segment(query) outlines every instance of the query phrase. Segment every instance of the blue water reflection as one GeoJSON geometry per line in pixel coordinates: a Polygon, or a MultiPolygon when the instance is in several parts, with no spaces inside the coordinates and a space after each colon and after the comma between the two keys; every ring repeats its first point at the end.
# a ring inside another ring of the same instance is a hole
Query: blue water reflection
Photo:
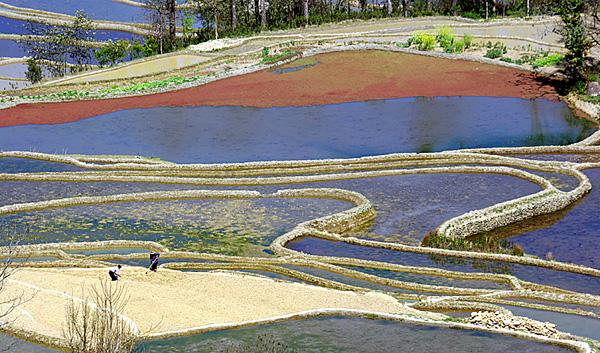
{"type": "Polygon", "coordinates": [[[307,319],[254,327],[144,342],[139,345],[138,352],[154,353],[167,351],[172,353],[228,352],[330,352],[447,352],[451,353],[466,352],[485,352],[489,353],[512,352],[571,352],[567,349],[519,339],[511,337],[481,332],[405,324],[383,320],[372,320],[359,318],[335,316],[331,317],[307,319]],[[269,351],[270,344],[265,342],[281,343],[269,351]],[[264,342],[258,341],[261,334],[264,342]]]}
{"type": "Polygon", "coordinates": [[[75,15],[77,11],[82,10],[92,19],[125,22],[142,22],[143,8],[129,5],[114,1],[106,0],[71,0],[51,1],[29,0],[3,0],[7,5],[59,13],[70,15],[75,15]]]}
{"type": "Polygon", "coordinates": [[[465,272],[483,272],[488,273],[511,274],[523,280],[536,283],[553,286],[564,289],[588,294],[600,295],[600,278],[593,277],[571,273],[496,261],[458,258],[454,257],[401,252],[384,249],[364,247],[356,245],[347,244],[343,242],[333,242],[320,239],[307,237],[288,244],[291,249],[313,255],[345,257],[399,264],[409,266],[420,266],[465,272]]]}
{"type": "MultiPolygon", "coordinates": [[[[597,233],[600,228],[600,218],[597,211],[600,207],[600,169],[586,170],[585,174],[589,177],[593,187],[588,195],[553,223],[547,224],[537,221],[539,229],[528,231],[527,227],[522,227],[522,224],[514,226],[516,232],[526,233],[509,238],[511,241],[520,245],[526,253],[545,258],[548,254],[557,261],[575,263],[600,269],[600,259],[596,250],[600,248],[600,238],[597,233]]],[[[536,224],[535,218],[531,223],[536,224]]]]}
{"type": "Polygon", "coordinates": [[[553,145],[569,144],[589,136],[596,129],[592,123],[574,116],[565,103],[542,99],[530,100],[515,98],[469,97],[438,97],[434,98],[408,98],[347,103],[321,106],[278,108],[216,107],[164,107],[124,110],[71,123],[53,125],[8,127],[0,129],[0,148],[7,150],[37,150],[41,152],[53,152],[67,149],[71,153],[158,156],[167,160],[185,163],[235,162],[323,158],[346,158],[400,152],[426,152],[475,147],[553,145]]]}

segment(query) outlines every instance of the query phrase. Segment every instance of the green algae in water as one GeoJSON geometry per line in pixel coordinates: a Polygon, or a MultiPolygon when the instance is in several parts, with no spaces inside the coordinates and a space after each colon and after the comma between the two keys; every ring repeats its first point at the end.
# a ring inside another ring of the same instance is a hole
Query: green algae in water
{"type": "Polygon", "coordinates": [[[34,224],[31,232],[25,242],[30,243],[43,242],[41,243],[72,241],[92,241],[121,239],[157,241],[171,249],[233,255],[256,256],[265,256],[265,251],[274,239],[292,229],[299,223],[352,208],[352,204],[336,200],[300,198],[298,199],[225,200],[172,201],[164,202],[132,203],[84,206],[26,213],[4,217],[18,225],[34,224]]]}

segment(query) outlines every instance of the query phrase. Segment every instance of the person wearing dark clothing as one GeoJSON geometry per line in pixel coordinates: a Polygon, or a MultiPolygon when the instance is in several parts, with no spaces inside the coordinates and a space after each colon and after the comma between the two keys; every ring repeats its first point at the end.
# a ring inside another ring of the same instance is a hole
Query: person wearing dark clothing
{"type": "Polygon", "coordinates": [[[109,270],[109,275],[112,281],[115,281],[120,280],[119,270],[120,270],[122,266],[121,265],[117,265],[119,266],[114,267],[109,270]]]}
{"type": "Polygon", "coordinates": [[[157,273],[158,259],[160,255],[160,254],[156,252],[151,252],[150,254],[150,258],[151,264],[149,269],[157,273]]]}

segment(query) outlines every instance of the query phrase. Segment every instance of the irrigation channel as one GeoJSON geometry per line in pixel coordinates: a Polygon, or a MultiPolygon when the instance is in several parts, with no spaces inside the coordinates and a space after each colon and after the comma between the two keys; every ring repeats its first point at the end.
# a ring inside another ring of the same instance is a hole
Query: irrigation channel
{"type": "MultiPolygon", "coordinates": [[[[304,351],[398,351],[409,345],[420,350],[459,352],[484,351],[590,352],[599,345],[600,285],[598,222],[598,124],[575,113],[563,102],[540,98],[445,96],[426,98],[407,97],[306,106],[242,107],[237,106],[142,106],[75,118],[57,124],[4,124],[0,131],[0,220],[19,227],[32,227],[17,249],[15,262],[25,267],[10,286],[33,289],[35,274],[88,284],[107,267],[123,263],[134,296],[149,291],[150,282],[144,274],[149,250],[162,253],[158,275],[189,280],[206,276],[220,280],[235,278],[236,283],[265,282],[272,287],[259,295],[277,294],[279,286],[312,291],[300,309],[289,311],[284,304],[266,303],[278,308],[257,316],[208,320],[210,311],[244,312],[233,300],[223,309],[216,306],[178,326],[166,315],[158,328],[144,332],[144,316],[160,308],[134,307],[124,314],[133,319],[132,330],[142,334],[139,348],[152,352],[215,352],[250,344],[259,336],[304,351]],[[498,311],[554,323],[559,333],[550,335],[471,324],[465,319],[472,311],[498,311]],[[427,233],[435,232],[440,238],[453,240],[506,239],[521,247],[525,254],[479,252],[420,246],[427,233]],[[316,288],[332,296],[353,295],[397,309],[375,310],[373,305],[350,297],[336,306],[318,305],[316,288]]],[[[34,351],[45,344],[48,351],[64,347],[60,331],[38,304],[52,302],[45,310],[60,313],[57,303],[72,294],[56,283],[35,282],[40,293],[20,309],[32,318],[3,326],[5,331],[31,342],[19,341],[23,351],[34,351]]],[[[274,67],[260,75],[285,76],[319,70],[327,64],[325,58],[290,70],[274,67]]],[[[172,311],[197,310],[203,297],[195,297],[172,311]]],[[[203,292],[198,288],[185,288],[180,280],[169,294],[203,292]]],[[[282,302],[289,304],[301,297],[281,291],[282,302]]],[[[257,294],[241,290],[240,297],[257,294]]]]}

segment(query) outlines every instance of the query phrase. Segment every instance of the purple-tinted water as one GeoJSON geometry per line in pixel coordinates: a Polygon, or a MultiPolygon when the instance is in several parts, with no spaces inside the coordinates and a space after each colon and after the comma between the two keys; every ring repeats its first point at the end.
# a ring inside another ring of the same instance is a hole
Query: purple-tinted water
{"type": "Polygon", "coordinates": [[[526,253],[545,258],[550,253],[553,259],[563,262],[571,262],[600,269],[600,216],[598,212],[600,208],[600,169],[591,169],[583,172],[590,178],[593,187],[590,193],[582,200],[559,217],[553,218],[546,217],[546,221],[534,221],[528,223],[540,229],[530,231],[522,224],[512,227],[515,232],[526,232],[526,233],[512,237],[509,240],[520,245],[526,253]]]}
{"type": "Polygon", "coordinates": [[[420,266],[438,268],[456,271],[469,272],[483,272],[512,274],[523,280],[552,286],[578,292],[600,295],[600,278],[593,277],[565,272],[501,262],[496,261],[474,260],[444,256],[437,256],[403,252],[353,245],[342,242],[333,242],[320,239],[307,237],[288,244],[288,248],[313,255],[344,257],[354,258],[412,266],[420,266]]]}

